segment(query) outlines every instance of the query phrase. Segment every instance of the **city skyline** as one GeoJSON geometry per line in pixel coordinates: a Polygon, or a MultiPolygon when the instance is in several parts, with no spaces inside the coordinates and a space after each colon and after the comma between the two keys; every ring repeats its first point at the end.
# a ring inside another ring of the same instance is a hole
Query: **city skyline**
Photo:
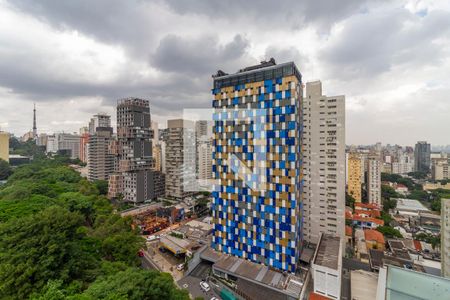
{"type": "Polygon", "coordinates": [[[19,136],[32,129],[33,102],[37,107],[38,132],[77,131],[92,114],[103,112],[113,116],[116,99],[132,96],[149,99],[154,119],[163,126],[167,119],[180,118],[182,108],[208,108],[211,102],[210,87],[211,76],[218,68],[228,72],[235,72],[243,65],[251,65],[272,57],[279,61],[295,61],[304,77],[304,82],[320,79],[325,85],[324,94],[345,94],[347,101],[347,144],[372,144],[378,142],[413,146],[417,140],[426,140],[433,145],[446,145],[445,128],[450,127],[450,120],[446,115],[450,109],[450,103],[444,99],[449,92],[447,75],[450,70],[450,62],[448,58],[450,5],[444,1],[400,1],[390,2],[348,1],[341,4],[284,2],[280,5],[269,2],[254,8],[248,3],[227,7],[215,1],[201,1],[191,5],[181,2],[165,1],[116,3],[115,7],[99,1],[92,7],[87,2],[63,3],[49,1],[39,4],[25,1],[0,1],[0,43],[4,45],[0,57],[0,127],[19,136]],[[286,26],[278,26],[281,19],[286,26]],[[363,38],[368,35],[372,37],[370,41],[363,38]],[[298,14],[288,13],[297,9],[298,14]],[[270,18],[259,18],[270,14],[270,18]]]}

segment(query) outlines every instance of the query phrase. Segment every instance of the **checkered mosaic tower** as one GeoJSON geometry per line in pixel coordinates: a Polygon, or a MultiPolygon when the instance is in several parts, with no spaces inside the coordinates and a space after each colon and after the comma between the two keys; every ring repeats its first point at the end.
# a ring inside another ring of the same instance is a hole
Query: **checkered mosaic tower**
{"type": "Polygon", "coordinates": [[[245,68],[234,74],[227,74],[220,70],[214,77],[213,100],[214,115],[213,166],[213,176],[218,182],[213,193],[213,207],[214,228],[212,246],[216,250],[287,271],[294,272],[299,258],[302,226],[302,150],[301,146],[302,124],[302,89],[301,75],[293,62],[278,64],[272,59],[259,65],[245,68]],[[235,164],[237,159],[245,171],[238,171],[235,164]],[[248,173],[253,170],[253,174],[248,173]]]}

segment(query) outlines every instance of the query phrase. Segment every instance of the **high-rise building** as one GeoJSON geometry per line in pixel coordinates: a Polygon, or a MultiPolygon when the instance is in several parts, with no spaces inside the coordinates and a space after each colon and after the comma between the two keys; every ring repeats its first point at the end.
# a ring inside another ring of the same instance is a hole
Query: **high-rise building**
{"type": "Polygon", "coordinates": [[[195,148],[196,142],[194,128],[194,122],[180,119],[175,119],[173,120],[168,120],[167,124],[168,134],[166,142],[166,151],[165,155],[166,167],[166,196],[167,196],[179,199],[192,195],[194,189],[195,177],[195,158],[196,152],[195,148]]]}
{"type": "Polygon", "coordinates": [[[345,241],[345,96],[338,96],[328,97],[322,94],[322,85],[320,81],[306,82],[306,95],[303,101],[303,159],[304,175],[303,204],[303,232],[305,241],[317,244],[321,233],[331,234],[340,237],[345,241]]]}
{"type": "Polygon", "coordinates": [[[153,144],[153,153],[152,153],[154,160],[154,170],[158,171],[162,171],[162,147],[160,143],[156,143],[158,144],[153,144]]]}
{"type": "Polygon", "coordinates": [[[449,161],[450,159],[443,155],[442,157],[436,158],[432,158],[431,161],[431,175],[433,180],[446,180],[450,179],[449,165],[449,161]]]}
{"type": "Polygon", "coordinates": [[[401,152],[403,153],[399,153],[397,157],[397,161],[392,162],[392,173],[394,174],[398,174],[405,175],[409,173],[414,171],[414,157],[413,155],[406,152],[401,152]]]}
{"type": "Polygon", "coordinates": [[[153,136],[152,141],[153,145],[157,144],[159,140],[159,124],[157,122],[153,121],[151,121],[151,128],[153,132],[153,136]]]}
{"type": "Polygon", "coordinates": [[[382,206],[381,195],[381,174],[382,164],[380,160],[378,155],[369,155],[366,161],[366,171],[367,169],[366,176],[367,180],[366,181],[366,187],[368,202],[377,204],[380,208],[382,206]]]}
{"type": "MultiPolygon", "coordinates": [[[[109,151],[109,146],[112,141],[113,128],[111,127],[110,116],[105,114],[98,114],[93,117],[90,123],[94,124],[92,130],[92,134],[89,134],[88,143],[86,144],[87,152],[86,158],[88,170],[88,179],[92,181],[97,180],[108,180],[110,175],[114,172],[114,156],[109,151]]],[[[83,135],[80,140],[83,141],[83,135]]]]}
{"type": "Polygon", "coordinates": [[[203,180],[207,180],[212,179],[212,156],[213,148],[211,143],[211,139],[208,136],[204,135],[197,140],[197,150],[198,156],[197,160],[198,164],[197,175],[198,173],[198,179],[203,180]]]}
{"type": "Polygon", "coordinates": [[[302,188],[303,184],[301,139],[302,131],[302,88],[301,75],[293,61],[277,65],[272,59],[258,65],[245,68],[231,75],[219,70],[214,77],[213,94],[214,119],[213,162],[213,178],[220,182],[213,193],[212,215],[214,220],[212,247],[219,251],[290,272],[295,272],[299,258],[302,235],[302,188]]]}
{"type": "Polygon", "coordinates": [[[135,204],[154,199],[161,195],[157,193],[162,189],[154,184],[162,181],[154,178],[162,174],[153,174],[152,144],[151,141],[152,135],[149,101],[136,98],[127,98],[118,101],[117,110],[117,141],[110,144],[110,151],[117,156],[117,173],[110,176],[109,196],[115,198],[123,197],[123,201],[135,204]]]}
{"type": "Polygon", "coordinates": [[[441,273],[443,277],[450,278],[450,199],[441,199],[441,273]]]}
{"type": "Polygon", "coordinates": [[[361,156],[357,153],[350,153],[348,159],[348,168],[347,166],[348,173],[348,177],[347,190],[348,194],[354,198],[356,202],[361,202],[362,198],[361,192],[362,186],[361,177],[361,163],[362,165],[361,156]]]}
{"type": "Polygon", "coordinates": [[[9,133],[1,131],[0,132],[0,159],[4,160],[8,162],[9,162],[9,133]]]}
{"type": "Polygon", "coordinates": [[[56,133],[53,135],[48,136],[47,141],[47,145],[46,149],[47,153],[55,153],[68,156],[72,159],[80,159],[80,136],[76,134],[62,133],[56,133]]]}
{"type": "Polygon", "coordinates": [[[419,172],[429,173],[431,164],[430,158],[431,152],[431,145],[425,141],[418,141],[415,146],[414,157],[415,167],[414,171],[419,172]]]}
{"type": "Polygon", "coordinates": [[[89,123],[89,127],[88,127],[90,136],[91,135],[94,135],[96,132],[98,127],[99,128],[107,128],[111,127],[111,117],[108,115],[104,113],[100,113],[96,115],[94,115],[91,119],[89,123]]]}

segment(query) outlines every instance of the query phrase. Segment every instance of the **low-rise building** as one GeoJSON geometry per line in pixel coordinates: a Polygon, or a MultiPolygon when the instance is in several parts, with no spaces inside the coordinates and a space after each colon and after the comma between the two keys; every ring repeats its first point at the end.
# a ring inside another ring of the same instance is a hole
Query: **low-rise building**
{"type": "Polygon", "coordinates": [[[350,272],[351,295],[352,299],[363,300],[372,300],[376,299],[377,291],[378,278],[378,274],[362,270],[354,270],[350,272]]]}
{"type": "Polygon", "coordinates": [[[380,269],[377,287],[377,295],[375,299],[380,300],[403,299],[419,300],[420,299],[449,299],[450,284],[450,280],[445,278],[411,270],[402,267],[398,267],[391,265],[387,265],[380,269]]]}
{"type": "Polygon", "coordinates": [[[339,237],[322,233],[320,237],[318,245],[316,249],[311,267],[313,282],[313,292],[334,299],[340,299],[341,291],[342,257],[342,244],[339,237]]]}
{"type": "Polygon", "coordinates": [[[373,249],[384,250],[385,248],[385,242],[384,237],[382,233],[376,230],[369,229],[365,229],[364,232],[365,239],[366,243],[368,249],[373,249]]]}

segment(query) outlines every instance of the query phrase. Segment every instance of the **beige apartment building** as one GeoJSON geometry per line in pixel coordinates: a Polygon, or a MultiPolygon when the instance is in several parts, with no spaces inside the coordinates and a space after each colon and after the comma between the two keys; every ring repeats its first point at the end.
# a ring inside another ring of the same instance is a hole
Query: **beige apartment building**
{"type": "Polygon", "coordinates": [[[321,233],[330,234],[344,238],[345,234],[345,134],[345,96],[336,96],[328,97],[322,94],[322,85],[320,81],[306,82],[306,95],[303,102],[303,162],[304,178],[303,201],[304,223],[303,232],[305,240],[314,243],[318,243],[321,233]]]}
{"type": "Polygon", "coordinates": [[[366,182],[366,186],[368,202],[376,204],[380,207],[382,206],[381,193],[381,174],[382,164],[380,160],[378,155],[369,155],[366,161],[367,178],[366,182]]]}
{"type": "Polygon", "coordinates": [[[357,153],[350,153],[348,159],[348,179],[347,190],[348,194],[352,196],[357,202],[361,202],[362,198],[361,191],[361,183],[362,185],[361,179],[362,177],[361,172],[362,166],[361,168],[362,163],[361,156],[357,153]]]}
{"type": "Polygon", "coordinates": [[[441,158],[434,158],[430,161],[432,161],[431,171],[432,179],[435,180],[446,180],[450,178],[449,167],[449,159],[445,157],[441,158]]]}
{"type": "Polygon", "coordinates": [[[181,199],[191,195],[194,189],[196,165],[195,161],[196,151],[196,142],[193,122],[181,119],[175,119],[173,120],[168,120],[168,135],[166,143],[166,151],[165,155],[166,165],[166,196],[181,199]]]}
{"type": "Polygon", "coordinates": [[[4,160],[8,162],[9,162],[9,133],[1,131],[0,132],[0,159],[4,160]]]}

